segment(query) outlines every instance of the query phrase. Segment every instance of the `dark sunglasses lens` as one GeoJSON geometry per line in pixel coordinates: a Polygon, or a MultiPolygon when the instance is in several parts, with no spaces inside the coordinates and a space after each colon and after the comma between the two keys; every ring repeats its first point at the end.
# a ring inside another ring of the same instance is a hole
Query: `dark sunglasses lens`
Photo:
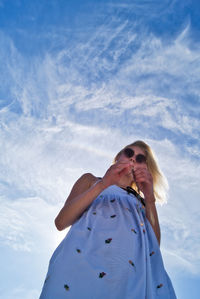
{"type": "Polygon", "coordinates": [[[126,148],[124,151],[125,156],[128,158],[130,158],[134,156],[134,151],[130,148],[126,148]]]}
{"type": "Polygon", "coordinates": [[[139,153],[136,157],[136,162],[141,163],[145,163],[146,161],[146,157],[144,155],[140,154],[139,153]]]}

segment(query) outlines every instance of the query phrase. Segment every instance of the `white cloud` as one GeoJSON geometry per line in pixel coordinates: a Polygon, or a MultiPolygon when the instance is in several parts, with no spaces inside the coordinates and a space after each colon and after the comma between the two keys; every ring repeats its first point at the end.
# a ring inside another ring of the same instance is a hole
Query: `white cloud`
{"type": "Polygon", "coordinates": [[[56,207],[49,205],[44,201],[38,198],[32,198],[25,198],[12,201],[5,199],[1,199],[0,203],[1,205],[1,215],[0,219],[1,225],[0,232],[1,244],[5,246],[11,247],[14,251],[31,252],[35,252],[39,253],[44,249],[38,248],[38,243],[39,239],[42,240],[43,244],[47,243],[49,247],[53,248],[52,239],[53,235],[55,238],[55,233],[53,229],[53,221],[56,215],[56,207]],[[48,228],[47,222],[50,226],[48,228]],[[49,223],[52,222],[52,225],[49,223]]]}
{"type": "Polygon", "coordinates": [[[190,197],[189,193],[184,196],[184,190],[179,188],[178,192],[173,194],[170,199],[171,201],[171,207],[167,206],[164,208],[159,209],[160,218],[162,219],[161,223],[162,231],[164,237],[163,241],[164,245],[162,249],[167,266],[177,273],[181,273],[183,271],[187,271],[194,275],[199,275],[200,263],[200,245],[198,241],[200,237],[198,221],[200,214],[194,211],[198,208],[198,198],[193,198],[193,193],[190,197]]]}
{"type": "Polygon", "coordinates": [[[1,298],[6,299],[14,298],[16,299],[20,299],[24,298],[29,299],[34,299],[39,298],[40,292],[36,289],[30,290],[32,289],[27,289],[27,286],[23,285],[17,287],[16,288],[0,292],[1,298]]]}
{"type": "Polygon", "coordinates": [[[13,201],[8,198],[1,199],[0,204],[0,231],[1,253],[2,257],[1,262],[1,269],[3,270],[4,274],[1,279],[3,288],[2,286],[0,290],[0,297],[5,299],[8,298],[26,298],[33,299],[38,298],[47,270],[49,260],[54,250],[62,240],[67,231],[61,232],[61,233],[57,231],[54,224],[54,220],[62,205],[52,205],[40,198],[34,197],[24,197],[13,201]]]}
{"type": "Polygon", "coordinates": [[[196,109],[190,106],[188,112],[180,101],[185,93],[199,95],[199,52],[188,45],[187,30],[170,44],[166,44],[154,36],[143,38],[134,32],[134,26],[125,21],[122,25],[117,25],[117,20],[112,20],[99,28],[86,44],[80,41],[73,47],[60,51],[57,55],[49,53],[43,58],[34,59],[28,64],[7,39],[3,55],[8,66],[6,73],[14,100],[1,109],[1,137],[0,160],[1,170],[0,177],[4,190],[4,198],[1,203],[4,212],[1,219],[1,239],[5,247],[9,247],[16,251],[30,253],[37,252],[37,242],[41,243],[39,249],[49,253],[58,242],[58,234],[54,232],[52,220],[57,212],[57,206],[51,206],[52,203],[62,205],[74,182],[82,173],[90,171],[99,176],[104,174],[116,152],[123,146],[137,139],[145,139],[155,149],[160,165],[169,180],[171,189],[168,205],[164,205],[159,211],[163,233],[163,251],[171,268],[185,269],[192,273],[199,273],[199,236],[200,227],[198,221],[199,167],[191,156],[184,156],[184,149],[199,155],[198,145],[193,148],[187,144],[181,144],[183,151],[179,150],[179,142],[183,142],[184,138],[196,138],[199,127],[199,119],[189,112],[196,109]],[[181,141],[171,141],[167,135],[164,140],[163,128],[179,136],[181,141]],[[22,113],[18,115],[9,110],[17,102],[21,105],[22,113]],[[130,52],[137,43],[140,49],[134,51],[126,58],[122,59],[123,53],[130,52]],[[154,138],[149,135],[155,130],[154,138]],[[46,244],[50,244],[49,249],[46,244]]]}
{"type": "MultiPolygon", "coordinates": [[[[189,38],[189,24],[183,31],[176,40],[167,45],[159,39],[152,35],[142,39],[135,32],[128,22],[121,23],[113,18],[111,21],[99,27],[85,45],[79,41],[75,47],[60,51],[57,55],[48,53],[43,60],[39,59],[33,61],[29,72],[17,71],[16,62],[14,58],[8,63],[11,76],[17,85],[13,90],[15,96],[21,104],[25,115],[29,116],[34,115],[49,118],[53,117],[66,119],[74,113],[77,114],[85,112],[100,111],[95,114],[95,118],[100,119],[100,115],[104,115],[103,121],[108,123],[113,113],[124,118],[128,109],[134,116],[132,123],[141,124],[142,117],[150,117],[149,123],[179,134],[186,134],[197,138],[198,134],[199,122],[198,118],[189,112],[196,110],[188,105],[188,110],[183,107],[180,98],[185,98],[185,93],[193,95],[199,95],[199,75],[198,67],[200,56],[198,50],[190,47],[189,38]],[[120,64],[122,52],[130,50],[133,45],[138,43],[141,47],[120,64]],[[112,69],[115,75],[109,73],[112,69]],[[115,23],[116,29],[112,30],[115,23]],[[116,38],[116,43],[112,44],[116,38]],[[108,77],[105,82],[104,77],[108,77]]],[[[16,55],[26,71],[26,65],[12,45],[12,56],[16,55]]]]}

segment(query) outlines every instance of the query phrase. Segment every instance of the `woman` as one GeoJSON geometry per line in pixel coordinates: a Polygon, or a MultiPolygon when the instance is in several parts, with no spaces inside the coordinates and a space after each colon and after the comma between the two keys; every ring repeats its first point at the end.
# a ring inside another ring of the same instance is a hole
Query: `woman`
{"type": "Polygon", "coordinates": [[[87,173],[81,176],[75,184],[64,206],[59,213],[55,220],[55,224],[58,230],[62,230],[71,225],[71,228],[65,238],[55,251],[50,261],[49,268],[40,299],[62,299],[66,298],[77,299],[81,298],[92,299],[104,298],[115,299],[152,299],[156,298],[169,299],[176,298],[170,279],[165,271],[159,247],[160,241],[160,230],[155,201],[160,197],[158,188],[164,182],[149,146],[142,141],[137,141],[125,147],[118,153],[112,165],[101,179],[87,173]]]}

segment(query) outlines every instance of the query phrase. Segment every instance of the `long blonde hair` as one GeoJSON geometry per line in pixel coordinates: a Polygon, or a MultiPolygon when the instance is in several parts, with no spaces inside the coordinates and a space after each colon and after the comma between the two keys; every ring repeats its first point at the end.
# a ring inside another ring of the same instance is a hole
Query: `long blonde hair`
{"type": "MultiPolygon", "coordinates": [[[[126,148],[132,146],[136,146],[142,149],[145,153],[147,160],[147,165],[148,169],[152,176],[153,180],[153,185],[154,195],[156,199],[157,202],[162,203],[166,202],[166,195],[168,187],[168,183],[167,180],[159,168],[157,163],[156,160],[155,155],[149,145],[144,142],[140,140],[138,140],[126,146],[118,153],[114,159],[114,163],[116,163],[116,162],[124,150],[126,148]]],[[[141,193],[138,189],[135,182],[134,181],[131,187],[136,190],[136,191],[141,193]]]]}

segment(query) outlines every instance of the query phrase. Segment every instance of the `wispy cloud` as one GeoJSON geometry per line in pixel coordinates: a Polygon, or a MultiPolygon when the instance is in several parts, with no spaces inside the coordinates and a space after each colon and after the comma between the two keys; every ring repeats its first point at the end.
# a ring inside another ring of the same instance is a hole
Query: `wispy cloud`
{"type": "Polygon", "coordinates": [[[1,209],[0,214],[0,231],[1,253],[4,258],[1,259],[1,268],[4,269],[4,274],[2,278],[2,285],[0,289],[0,297],[5,299],[8,298],[37,298],[39,295],[39,289],[42,285],[48,265],[48,260],[50,257],[52,252],[61,240],[57,234],[54,225],[53,220],[60,207],[50,205],[40,198],[34,197],[27,197],[11,200],[5,191],[5,198],[1,198],[0,203],[1,209]]]}
{"type": "Polygon", "coordinates": [[[177,2],[176,0],[167,0],[160,2],[156,0],[149,0],[145,1],[136,0],[132,1],[127,1],[123,2],[121,1],[111,2],[107,4],[108,7],[118,9],[121,11],[126,10],[133,12],[134,14],[138,16],[138,15],[143,14],[143,16],[150,18],[152,18],[156,16],[165,14],[169,11],[172,11],[173,7],[177,2]]]}
{"type": "Polygon", "coordinates": [[[54,228],[52,216],[54,216],[56,212],[56,207],[47,204],[46,202],[39,198],[30,198],[26,197],[13,201],[9,201],[9,198],[1,199],[1,227],[0,232],[1,244],[5,246],[10,247],[15,251],[28,252],[28,253],[32,252],[41,253],[42,249],[38,247],[38,243],[39,239],[53,249],[54,245],[50,237],[50,233],[55,236],[55,231],[53,234],[53,228],[54,228]],[[49,227],[45,224],[52,222],[52,223],[49,227]],[[45,217],[45,221],[41,220],[45,217]],[[46,242],[43,240],[46,239],[46,242]]]}
{"type": "MultiPolygon", "coordinates": [[[[4,33],[0,34],[1,43],[0,56],[1,73],[0,124],[1,143],[0,152],[0,180],[2,196],[1,204],[2,208],[0,237],[2,245],[14,251],[32,255],[43,249],[43,257],[46,264],[52,251],[60,240],[52,222],[76,179],[85,172],[91,172],[101,177],[111,163],[114,156],[123,146],[137,139],[144,139],[153,147],[159,162],[170,183],[169,202],[158,209],[163,233],[162,248],[168,268],[180,271],[184,270],[199,276],[200,263],[199,248],[199,215],[198,211],[199,177],[199,108],[198,104],[200,91],[199,76],[200,53],[190,36],[190,23],[173,39],[161,38],[147,32],[145,25],[143,33],[136,21],[132,22],[118,12],[117,16],[107,19],[93,31],[82,33],[69,44],[64,35],[59,38],[65,41],[59,49],[50,50],[43,55],[34,57],[30,60],[19,53],[13,42],[4,33]]],[[[14,290],[4,297],[23,298],[23,285],[20,289],[14,290]]],[[[37,292],[33,289],[26,297],[32,299],[37,292]]],[[[152,9],[162,11],[162,4],[157,8],[150,0],[152,9]]],[[[118,8],[132,8],[129,4],[118,4],[118,8]]],[[[135,0],[136,7],[142,10],[142,4],[135,0]]],[[[168,1],[168,9],[173,5],[174,1],[168,1]]],[[[51,39],[59,37],[52,35],[51,39]]]]}
{"type": "Polygon", "coordinates": [[[32,299],[39,298],[40,294],[40,292],[36,289],[32,289],[27,290],[27,287],[25,285],[21,285],[16,288],[4,291],[1,291],[0,294],[3,297],[1,298],[8,299],[12,298],[21,299],[21,298],[32,299]]]}

